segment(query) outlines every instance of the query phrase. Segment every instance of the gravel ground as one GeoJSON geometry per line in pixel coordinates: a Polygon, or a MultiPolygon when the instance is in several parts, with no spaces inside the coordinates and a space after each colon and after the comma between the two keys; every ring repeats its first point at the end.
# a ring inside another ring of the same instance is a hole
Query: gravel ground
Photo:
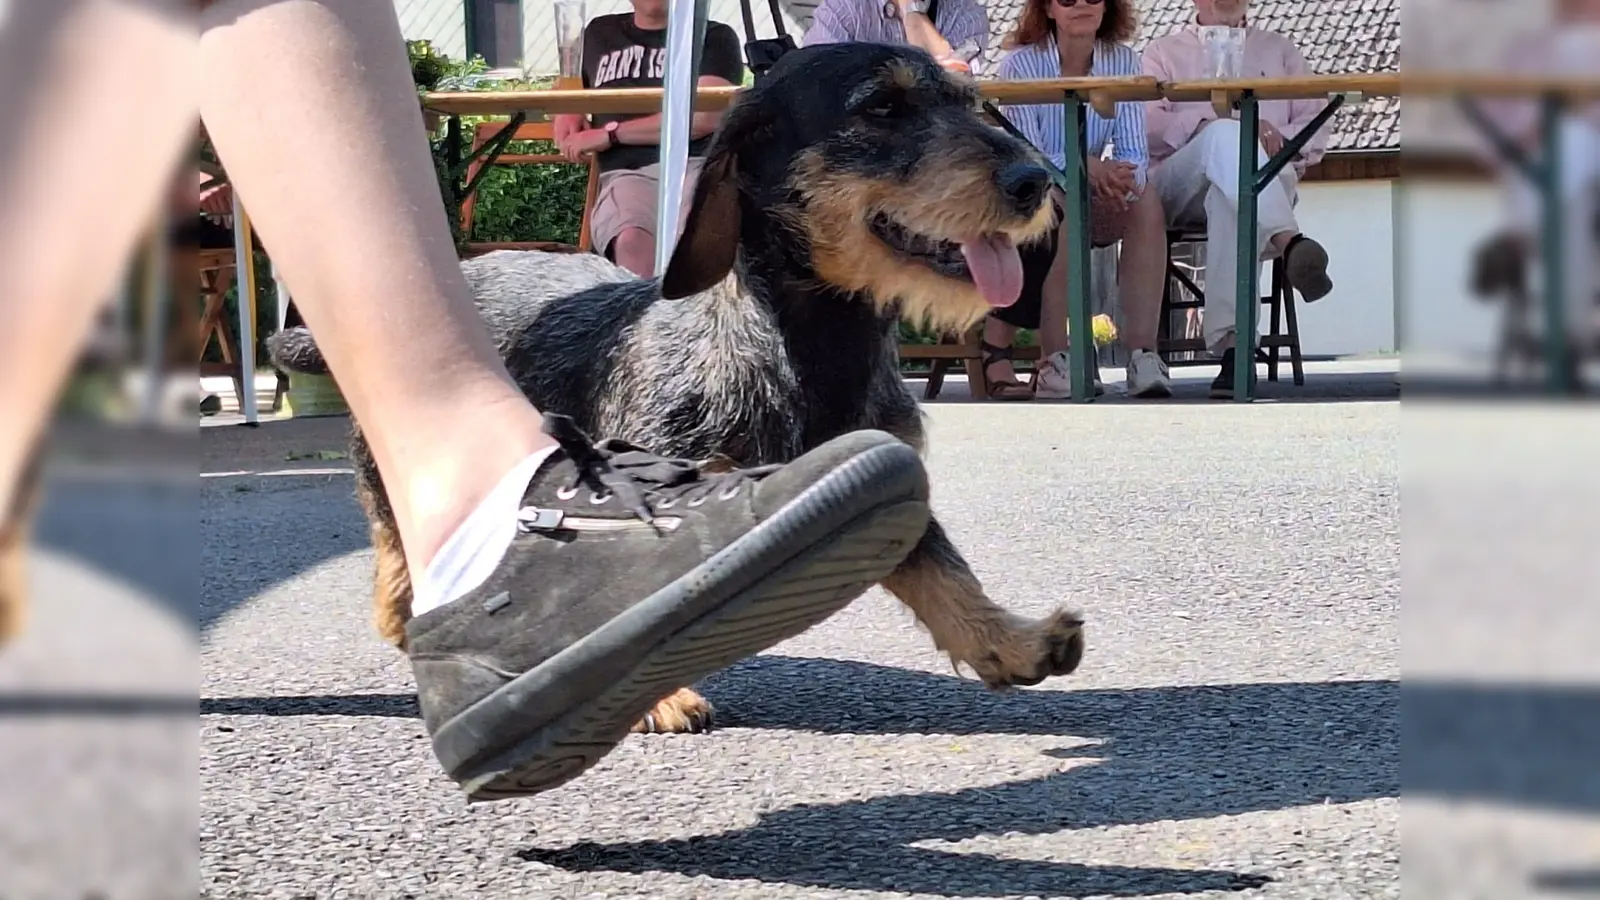
{"type": "MultiPolygon", "coordinates": [[[[338,448],[337,431],[309,422],[204,430],[207,472],[299,470],[201,479],[201,714],[198,728],[200,895],[211,898],[728,898],[1254,897],[1323,900],[1399,896],[1399,405],[1384,395],[1371,402],[1255,404],[929,405],[936,510],[993,597],[1018,610],[1041,613],[1062,600],[1085,610],[1090,650],[1079,674],[1001,696],[955,675],[896,601],[877,590],[817,629],[706,681],[722,727],[707,736],[635,737],[582,778],[541,797],[468,808],[430,755],[404,660],[372,634],[367,616],[370,556],[348,476],[313,451],[338,448]],[[254,440],[255,459],[236,460],[241,434],[254,440]]],[[[170,896],[139,887],[189,872],[151,863],[105,896],[170,896]]],[[[169,826],[193,836],[193,807],[173,810],[169,826]]]]}

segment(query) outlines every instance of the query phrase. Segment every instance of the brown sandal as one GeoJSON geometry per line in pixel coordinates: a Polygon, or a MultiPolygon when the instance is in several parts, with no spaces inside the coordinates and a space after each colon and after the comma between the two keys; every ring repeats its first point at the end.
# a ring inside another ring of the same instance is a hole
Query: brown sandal
{"type": "Polygon", "coordinates": [[[988,378],[989,367],[998,361],[1011,361],[1014,357],[1014,347],[999,347],[980,340],[979,347],[983,353],[982,367],[987,383],[987,394],[990,400],[1011,401],[1028,401],[1034,399],[1034,392],[1029,386],[1012,378],[1001,380],[988,378]]]}

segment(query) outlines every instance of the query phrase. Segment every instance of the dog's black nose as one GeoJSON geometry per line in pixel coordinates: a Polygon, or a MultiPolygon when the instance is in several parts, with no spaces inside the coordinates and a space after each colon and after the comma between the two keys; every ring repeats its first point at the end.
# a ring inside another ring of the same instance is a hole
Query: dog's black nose
{"type": "Polygon", "coordinates": [[[997,176],[1000,189],[1019,214],[1030,217],[1038,211],[1050,184],[1049,173],[1038,165],[1027,162],[1017,162],[1003,168],[997,176]]]}

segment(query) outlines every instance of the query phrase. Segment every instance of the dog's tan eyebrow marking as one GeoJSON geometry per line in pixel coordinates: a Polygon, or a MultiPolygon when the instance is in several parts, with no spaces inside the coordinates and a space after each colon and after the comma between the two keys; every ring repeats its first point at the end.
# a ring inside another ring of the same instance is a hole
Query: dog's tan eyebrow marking
{"type": "Polygon", "coordinates": [[[897,60],[889,63],[886,67],[892,82],[895,86],[908,91],[917,87],[921,80],[919,70],[903,61],[897,60]]]}

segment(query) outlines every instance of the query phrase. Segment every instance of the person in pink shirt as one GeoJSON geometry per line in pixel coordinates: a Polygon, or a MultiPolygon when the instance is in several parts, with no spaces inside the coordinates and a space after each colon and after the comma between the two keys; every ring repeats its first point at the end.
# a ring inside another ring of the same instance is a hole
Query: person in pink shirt
{"type": "MultiPolygon", "coordinates": [[[[1559,191],[1564,222],[1564,295],[1572,366],[1581,374],[1581,357],[1600,350],[1600,333],[1596,321],[1596,305],[1600,292],[1600,156],[1600,102],[1574,103],[1559,122],[1556,134],[1562,161],[1559,191]]],[[[1553,22],[1510,43],[1501,59],[1501,69],[1510,75],[1600,80],[1600,0],[1561,0],[1555,5],[1553,22]]],[[[1479,250],[1479,266],[1512,266],[1491,280],[1522,282],[1521,275],[1511,276],[1509,271],[1522,272],[1541,235],[1543,205],[1538,186],[1485,143],[1480,147],[1484,158],[1497,173],[1504,190],[1508,219],[1506,231],[1479,250]],[[1489,256],[1496,250],[1510,254],[1510,259],[1489,256]]],[[[1544,147],[1538,100],[1532,97],[1483,100],[1480,107],[1505,136],[1540,162],[1549,148],[1544,147]]]]}
{"type": "MultiPolygon", "coordinates": [[[[1219,119],[1208,101],[1175,103],[1164,99],[1146,103],[1146,113],[1151,181],[1160,195],[1170,228],[1205,227],[1208,243],[1203,333],[1210,351],[1221,356],[1221,371],[1211,385],[1212,398],[1232,398],[1236,308],[1237,212],[1240,198],[1239,171],[1241,129],[1237,119],[1219,119]]],[[[1247,24],[1248,0],[1195,0],[1196,17],[1181,29],[1151,42],[1143,52],[1143,72],[1165,82],[1207,79],[1207,54],[1201,40],[1200,26],[1244,27],[1241,77],[1288,77],[1311,73],[1304,56],[1288,37],[1247,24]]],[[[1257,242],[1262,258],[1284,257],[1290,285],[1310,303],[1331,292],[1327,253],[1321,245],[1300,233],[1294,212],[1299,180],[1325,153],[1329,133],[1320,129],[1259,197],[1257,242]]],[[[1322,101],[1260,101],[1260,161],[1263,165],[1321,112],[1322,101]]]]}

